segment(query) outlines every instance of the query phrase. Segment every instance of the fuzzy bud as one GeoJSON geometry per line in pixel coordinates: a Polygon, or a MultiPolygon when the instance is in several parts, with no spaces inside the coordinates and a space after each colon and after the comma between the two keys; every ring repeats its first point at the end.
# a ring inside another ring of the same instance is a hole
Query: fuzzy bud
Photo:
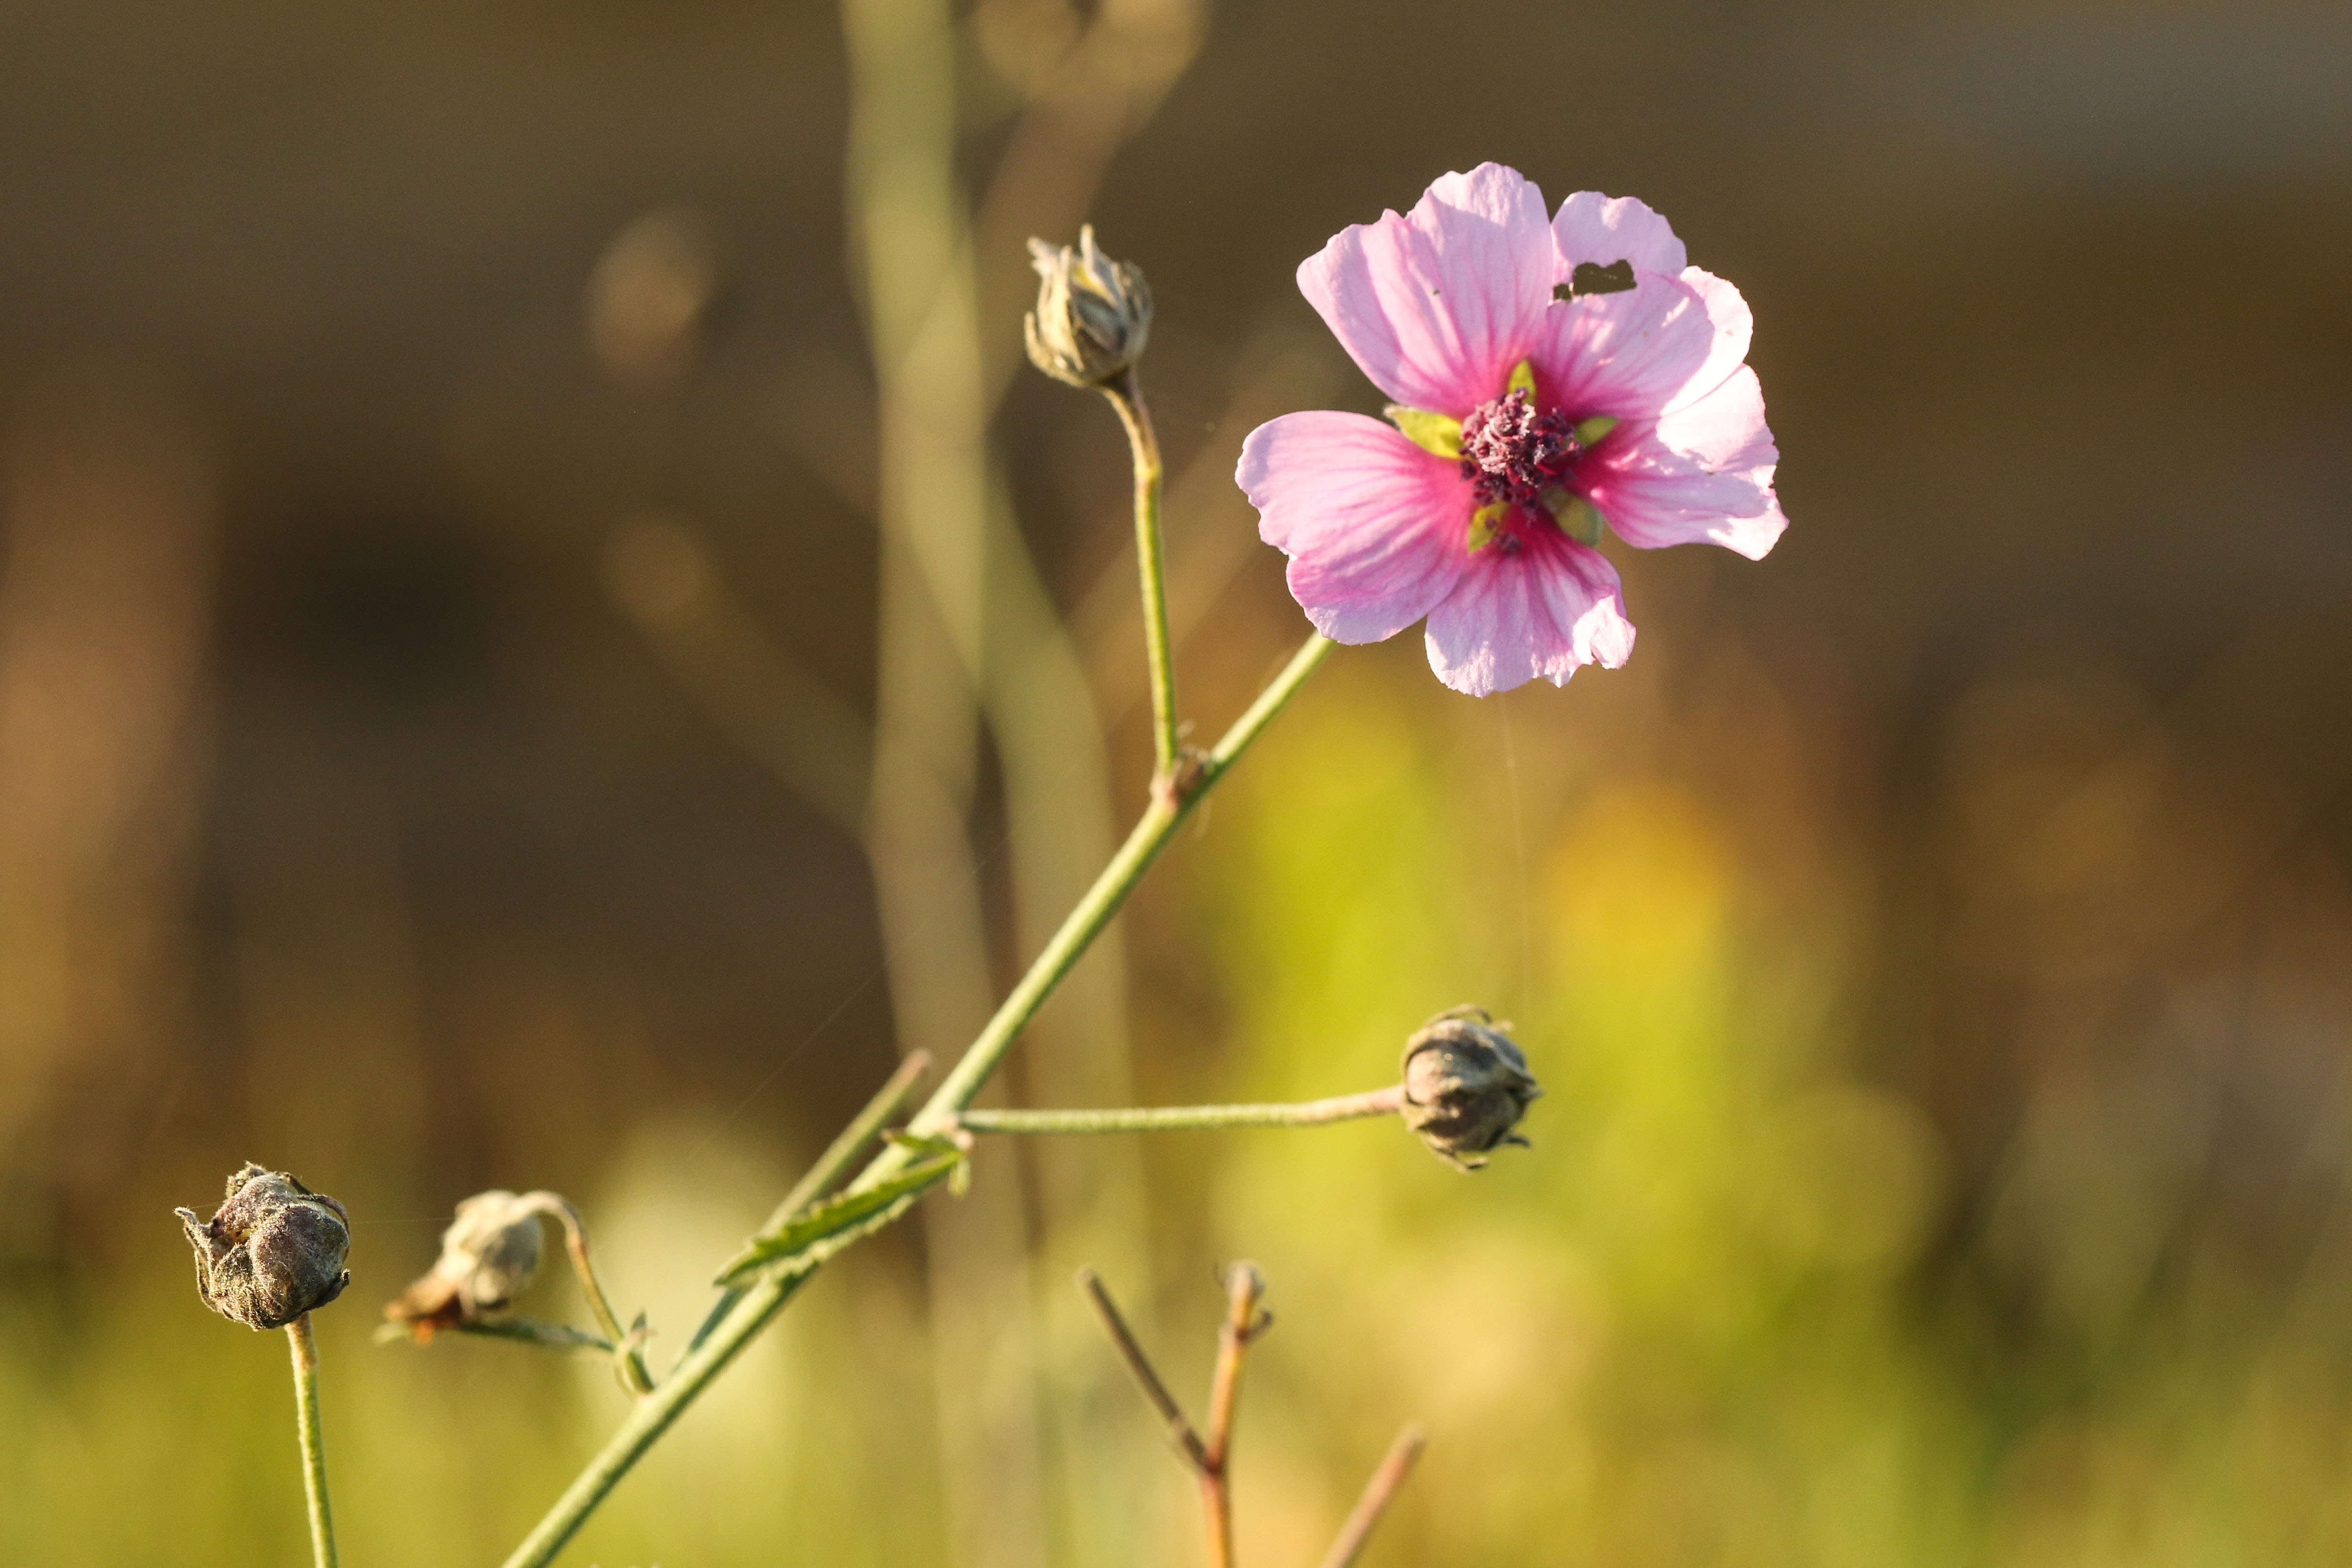
{"type": "Polygon", "coordinates": [[[472,1321],[508,1305],[532,1279],[541,1258],[540,1202],[505,1190],[490,1190],[469,1197],[457,1204],[455,1221],[443,1234],[441,1254],[432,1268],[384,1308],[386,1320],[407,1326],[418,1340],[429,1339],[434,1330],[472,1321]]]}
{"type": "Polygon", "coordinates": [[[1150,292],[1139,268],[1111,259],[1097,250],[1090,225],[1082,228],[1079,247],[1056,247],[1034,237],[1029,242],[1034,266],[1041,279],[1037,309],[1024,320],[1027,349],[1034,364],[1049,375],[1075,386],[1102,386],[1126,374],[1142,354],[1153,316],[1150,292]]]}
{"type": "Polygon", "coordinates": [[[337,1299],[350,1280],[345,1263],[351,1241],[347,1211],[337,1199],[312,1192],[291,1174],[248,1163],[227,1179],[226,1200],[207,1223],[186,1207],[176,1210],[194,1250],[200,1295],[207,1306],[224,1316],[258,1331],[278,1329],[337,1299]]]}
{"type": "Polygon", "coordinates": [[[1526,1058],[1501,1025],[1481,1009],[1466,1006],[1440,1015],[1409,1039],[1403,1057],[1403,1119],[1439,1156],[1465,1169],[1480,1167],[1486,1153],[1503,1143],[1528,1144],[1514,1130],[1541,1089],[1528,1070],[1526,1058]]]}

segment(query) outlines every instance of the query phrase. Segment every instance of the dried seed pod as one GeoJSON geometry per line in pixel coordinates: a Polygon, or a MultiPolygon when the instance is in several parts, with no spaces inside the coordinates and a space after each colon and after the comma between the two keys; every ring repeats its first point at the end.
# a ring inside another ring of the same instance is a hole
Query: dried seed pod
{"type": "Polygon", "coordinates": [[[1504,1143],[1528,1143],[1514,1129],[1542,1089],[1528,1070],[1525,1057],[1507,1032],[1508,1025],[1496,1023],[1482,1009],[1464,1006],[1438,1016],[1408,1040],[1402,1065],[1405,1121],[1437,1154],[1465,1170],[1482,1166],[1485,1153],[1504,1143]]]}
{"type": "Polygon", "coordinates": [[[1079,247],[1054,246],[1034,237],[1029,242],[1034,266],[1041,279],[1037,308],[1024,319],[1025,340],[1031,360],[1044,373],[1075,386],[1103,386],[1129,372],[1144,350],[1152,319],[1152,298],[1139,268],[1105,257],[1097,247],[1090,225],[1082,228],[1079,247]]]}
{"type": "Polygon", "coordinates": [[[383,1310],[387,1320],[407,1325],[419,1341],[429,1339],[434,1330],[472,1321],[508,1305],[533,1278],[541,1258],[540,1203],[505,1190],[490,1190],[462,1200],[457,1206],[455,1222],[443,1233],[441,1254],[433,1268],[383,1310]]]}
{"type": "Polygon", "coordinates": [[[278,1329],[335,1300],[350,1281],[345,1263],[351,1241],[347,1211],[338,1200],[311,1191],[289,1173],[269,1171],[249,1163],[227,1179],[226,1199],[208,1222],[186,1207],[176,1210],[194,1250],[200,1296],[212,1310],[257,1331],[278,1329]]]}

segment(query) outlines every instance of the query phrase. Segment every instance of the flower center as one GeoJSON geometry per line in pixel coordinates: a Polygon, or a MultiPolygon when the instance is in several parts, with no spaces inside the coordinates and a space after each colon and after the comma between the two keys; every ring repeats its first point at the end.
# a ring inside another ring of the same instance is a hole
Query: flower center
{"type": "Polygon", "coordinates": [[[1462,422],[1460,470],[1464,478],[1472,480],[1478,503],[1522,505],[1533,502],[1547,485],[1559,483],[1582,446],[1570,421],[1558,410],[1538,414],[1524,390],[1515,389],[1474,409],[1462,422]]]}

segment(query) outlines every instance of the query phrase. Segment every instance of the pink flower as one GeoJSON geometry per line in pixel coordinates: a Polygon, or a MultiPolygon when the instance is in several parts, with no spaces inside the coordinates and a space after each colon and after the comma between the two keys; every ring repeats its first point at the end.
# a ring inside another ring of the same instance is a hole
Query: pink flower
{"type": "Polygon", "coordinates": [[[1562,685],[1580,664],[1622,665],[1634,640],[1616,571],[1597,548],[1604,525],[1639,549],[1706,541],[1761,559],[1787,525],[1770,485],[1777,459],[1756,374],[1743,363],[1752,329],[1748,307],[1732,285],[1691,266],[1666,221],[1637,200],[1579,192],[1548,217],[1540,191],[1513,170],[1489,163],[1435,181],[1411,213],[1346,229],[1298,268],[1300,289],[1368,377],[1393,400],[1388,423],[1341,412],[1295,412],[1261,426],[1245,440],[1235,478],[1261,515],[1261,537],[1288,554],[1287,584],[1318,630],[1342,643],[1381,641],[1425,616],[1429,661],[1445,684],[1474,696],[1508,689],[1538,676],[1562,685]]]}

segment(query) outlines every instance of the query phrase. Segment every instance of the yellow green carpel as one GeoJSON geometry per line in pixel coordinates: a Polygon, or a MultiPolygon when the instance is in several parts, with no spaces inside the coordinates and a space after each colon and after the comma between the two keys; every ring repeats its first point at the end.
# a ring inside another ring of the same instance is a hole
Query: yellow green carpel
{"type": "Polygon", "coordinates": [[[1472,514],[1466,534],[1466,544],[1469,552],[1475,553],[1493,542],[1510,510],[1509,503],[1496,500],[1479,507],[1472,514]]]}
{"type": "Polygon", "coordinates": [[[1385,416],[1407,437],[1424,449],[1447,459],[1457,459],[1461,455],[1461,422],[1452,416],[1400,405],[1390,405],[1384,410],[1385,416]]]}
{"type": "Polygon", "coordinates": [[[1621,423],[1615,416],[1595,416],[1578,422],[1573,430],[1574,437],[1580,447],[1590,447],[1604,438],[1621,423]]]}
{"type": "Polygon", "coordinates": [[[1514,391],[1524,394],[1531,404],[1535,400],[1536,385],[1531,361],[1523,359],[1513,367],[1507,384],[1506,395],[1514,391]]]}
{"type": "Polygon", "coordinates": [[[1545,488],[1539,498],[1563,533],[1569,537],[1589,546],[1597,547],[1601,540],[1604,519],[1588,500],[1555,486],[1545,488]]]}

